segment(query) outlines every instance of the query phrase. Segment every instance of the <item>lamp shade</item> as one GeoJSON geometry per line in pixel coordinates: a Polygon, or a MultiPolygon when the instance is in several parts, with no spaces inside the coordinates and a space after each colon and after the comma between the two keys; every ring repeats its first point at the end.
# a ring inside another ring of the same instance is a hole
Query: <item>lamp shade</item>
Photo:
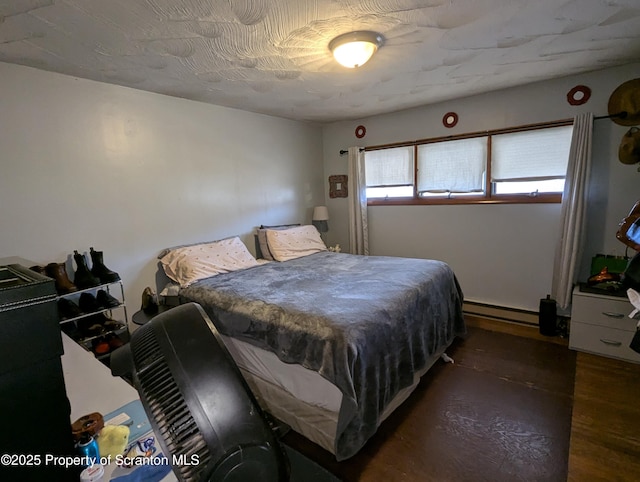
{"type": "Polygon", "coordinates": [[[359,67],[366,63],[383,43],[383,37],[379,33],[368,31],[358,31],[346,33],[335,38],[329,43],[329,48],[333,54],[337,62],[348,68],[354,68],[359,67]]]}
{"type": "Polygon", "coordinates": [[[325,221],[329,220],[329,215],[328,210],[326,206],[317,206],[315,207],[314,207],[312,219],[314,221],[325,221]]]}
{"type": "Polygon", "coordinates": [[[328,225],[328,221],[329,217],[328,210],[326,206],[315,206],[312,217],[312,224],[317,228],[320,233],[325,233],[329,230],[328,225]]]}

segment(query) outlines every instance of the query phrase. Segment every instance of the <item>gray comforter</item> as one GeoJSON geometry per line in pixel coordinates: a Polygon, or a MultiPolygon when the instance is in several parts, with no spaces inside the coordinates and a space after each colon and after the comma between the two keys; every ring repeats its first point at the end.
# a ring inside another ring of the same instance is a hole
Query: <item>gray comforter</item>
{"type": "Polygon", "coordinates": [[[376,431],[382,411],[398,392],[412,383],[416,372],[424,368],[430,357],[448,346],[455,336],[465,332],[462,310],[462,293],[453,272],[447,264],[432,260],[357,255],[324,252],[280,263],[275,262],[198,281],[181,291],[181,298],[201,304],[220,331],[275,353],[283,362],[296,363],[318,372],[342,391],[343,399],[339,415],[335,449],[337,459],[342,460],[354,455],[376,431]]]}

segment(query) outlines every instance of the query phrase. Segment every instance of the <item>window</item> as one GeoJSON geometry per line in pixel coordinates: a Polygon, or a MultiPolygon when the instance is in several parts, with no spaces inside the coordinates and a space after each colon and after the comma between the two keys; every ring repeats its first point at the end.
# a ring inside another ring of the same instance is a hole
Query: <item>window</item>
{"type": "Polygon", "coordinates": [[[424,144],[418,146],[417,193],[421,197],[434,196],[475,195],[484,194],[484,182],[486,170],[487,146],[487,137],[480,137],[424,144]]]}
{"type": "Polygon", "coordinates": [[[523,128],[472,134],[455,138],[425,140],[391,147],[371,148],[365,152],[365,168],[367,187],[367,195],[370,204],[384,203],[409,204],[495,202],[560,202],[568,160],[572,133],[571,121],[549,126],[531,126],[523,128]]]}
{"type": "Polygon", "coordinates": [[[413,197],[414,161],[414,146],[405,146],[368,152],[365,152],[365,174],[367,189],[367,197],[413,197]]]}
{"type": "Polygon", "coordinates": [[[511,194],[515,193],[524,194],[550,192],[563,192],[564,182],[568,161],[571,140],[572,126],[560,127],[496,135],[492,137],[491,179],[495,194],[511,194]]]}

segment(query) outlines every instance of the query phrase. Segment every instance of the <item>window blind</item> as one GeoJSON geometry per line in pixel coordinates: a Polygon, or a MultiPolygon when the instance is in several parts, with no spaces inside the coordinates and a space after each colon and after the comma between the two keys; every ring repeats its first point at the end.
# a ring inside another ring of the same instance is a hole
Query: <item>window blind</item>
{"type": "Polygon", "coordinates": [[[365,175],[367,187],[396,186],[408,186],[413,185],[413,173],[414,169],[413,150],[412,146],[401,147],[371,151],[365,152],[365,160],[366,164],[365,175]]]}
{"type": "Polygon", "coordinates": [[[492,182],[523,181],[534,181],[564,178],[566,174],[573,126],[565,126],[496,135],[492,136],[492,149],[491,172],[492,182]]]}
{"type": "Polygon", "coordinates": [[[477,137],[422,145],[418,146],[418,171],[417,188],[419,193],[450,192],[455,193],[482,192],[487,152],[487,137],[477,137]]]}

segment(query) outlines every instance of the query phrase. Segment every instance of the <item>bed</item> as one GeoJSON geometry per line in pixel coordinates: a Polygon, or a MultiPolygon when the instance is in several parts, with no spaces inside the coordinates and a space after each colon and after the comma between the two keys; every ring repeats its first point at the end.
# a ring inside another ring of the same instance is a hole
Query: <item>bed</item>
{"type": "MultiPolygon", "coordinates": [[[[313,244],[311,252],[297,250],[290,258],[265,262],[243,258],[237,237],[233,242],[238,251],[232,255],[234,268],[207,277],[201,272],[179,289],[180,302],[196,302],[202,306],[223,336],[225,343],[260,403],[273,416],[343,460],[357,453],[387,416],[409,396],[421,377],[444,352],[456,336],[466,333],[462,312],[462,293],[452,269],[442,261],[378,256],[361,256],[327,251],[322,242],[313,244]]],[[[282,232],[303,231],[314,238],[313,226],[288,229],[282,232]]],[[[204,257],[200,254],[191,264],[199,265],[204,257]]],[[[218,260],[220,256],[207,254],[207,259],[218,260]]],[[[163,267],[171,276],[171,268],[166,262],[163,267]]],[[[301,247],[308,248],[309,244],[306,238],[301,247]]]]}

